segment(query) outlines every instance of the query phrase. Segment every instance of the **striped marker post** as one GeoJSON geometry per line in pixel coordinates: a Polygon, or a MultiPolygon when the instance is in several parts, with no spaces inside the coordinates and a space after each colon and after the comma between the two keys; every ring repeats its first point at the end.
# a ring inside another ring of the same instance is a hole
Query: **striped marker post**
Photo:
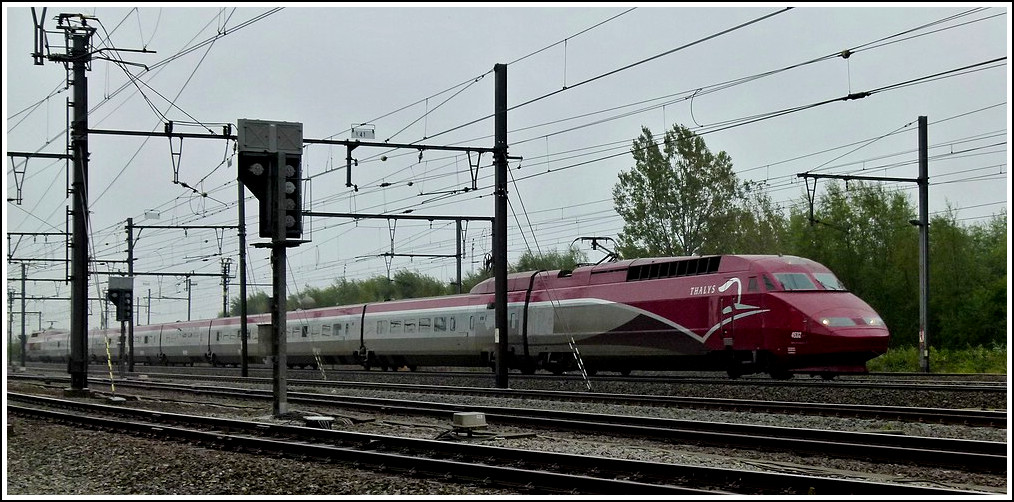
{"type": "Polygon", "coordinates": [[[111,359],[111,355],[109,343],[109,337],[105,335],[105,347],[107,355],[107,362],[109,373],[111,392],[115,394],[115,387],[113,379],[113,372],[111,359]]]}

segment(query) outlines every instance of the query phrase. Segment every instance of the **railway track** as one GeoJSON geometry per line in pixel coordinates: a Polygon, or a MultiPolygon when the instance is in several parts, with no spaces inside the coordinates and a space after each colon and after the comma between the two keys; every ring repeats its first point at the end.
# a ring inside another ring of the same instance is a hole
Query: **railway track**
{"type": "Polygon", "coordinates": [[[305,426],[295,426],[152,411],[13,393],[8,393],[8,413],[117,432],[126,432],[161,440],[174,439],[231,450],[266,454],[281,454],[299,459],[350,463],[356,466],[417,476],[438,476],[450,480],[475,480],[516,489],[526,493],[616,494],[674,494],[691,495],[714,494],[786,495],[801,494],[834,495],[974,495],[983,493],[946,488],[876,482],[770,472],[735,470],[557,453],[463,443],[366,434],[305,426]]]}
{"type": "MultiPolygon", "coordinates": [[[[712,422],[693,421],[622,415],[612,415],[501,406],[464,405],[393,399],[340,396],[318,393],[286,392],[287,402],[311,406],[331,408],[350,408],[382,413],[395,413],[446,417],[456,412],[480,412],[497,422],[529,427],[571,430],[648,438],[662,441],[748,449],[788,451],[797,454],[834,456],[847,458],[876,459],[880,461],[931,465],[960,470],[1003,472],[1007,469],[1007,444],[999,442],[933,438],[857,432],[848,432],[712,422]]],[[[185,392],[224,399],[248,399],[273,400],[273,393],[270,389],[247,388],[226,388],[221,385],[203,386],[157,382],[120,381],[118,387],[185,392]]]]}
{"type": "MultiPolygon", "coordinates": [[[[287,384],[301,387],[367,389],[416,393],[431,393],[480,397],[500,397],[525,400],[592,402],[638,406],[669,407],[768,413],[796,414],[949,424],[1003,428],[1007,426],[1007,410],[934,408],[806,402],[768,401],[740,399],[595,393],[591,392],[526,389],[520,390],[434,385],[322,380],[289,379],[287,384]]],[[[269,386],[273,380],[267,378],[208,375],[186,375],[188,379],[225,383],[243,382],[269,386]]],[[[147,373],[146,378],[180,378],[175,374],[147,373]]],[[[9,375],[16,379],[39,379],[28,375],[9,375]]],[[[69,377],[44,377],[52,380],[57,378],[69,380],[69,377]]]]}
{"type": "MultiPolygon", "coordinates": [[[[788,380],[777,380],[758,375],[750,375],[731,380],[722,372],[647,372],[627,376],[603,373],[587,377],[592,385],[610,383],[712,385],[733,387],[820,388],[939,391],[961,393],[977,392],[994,393],[1007,392],[1009,385],[1006,375],[994,374],[871,373],[863,375],[844,375],[832,380],[801,376],[788,380]]],[[[333,366],[324,368],[325,374],[348,379],[393,379],[418,381],[428,379],[471,379],[487,377],[491,382],[496,377],[488,370],[474,368],[467,370],[371,371],[350,367],[338,368],[333,366]]],[[[239,374],[239,368],[203,366],[148,366],[138,365],[135,372],[152,374],[185,372],[190,373],[239,374]]],[[[578,384],[585,378],[578,373],[569,373],[560,375],[542,374],[527,375],[511,372],[508,378],[514,382],[566,382],[578,384]]],[[[289,374],[299,378],[312,378],[322,373],[320,368],[305,369],[289,368],[289,374]]],[[[271,366],[251,365],[248,369],[251,375],[271,376],[271,366]]],[[[65,371],[65,365],[34,363],[28,369],[65,371]]],[[[105,371],[107,365],[93,365],[96,371],[105,371]]]]}

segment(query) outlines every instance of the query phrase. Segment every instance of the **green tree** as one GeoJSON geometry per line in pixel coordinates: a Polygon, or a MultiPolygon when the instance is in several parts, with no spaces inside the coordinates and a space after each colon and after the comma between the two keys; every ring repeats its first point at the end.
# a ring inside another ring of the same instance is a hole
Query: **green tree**
{"type": "Polygon", "coordinates": [[[530,251],[526,251],[518,260],[516,264],[508,266],[509,272],[521,272],[543,270],[573,270],[578,264],[583,263],[587,260],[585,253],[575,247],[570,247],[562,252],[555,250],[546,253],[534,254],[530,251]]]}
{"type": "Polygon", "coordinates": [[[807,203],[791,210],[787,240],[792,254],[808,257],[829,267],[850,290],[871,305],[882,317],[892,332],[892,344],[909,345],[917,340],[918,314],[918,242],[917,229],[907,222],[915,216],[915,211],[905,196],[899,192],[889,193],[881,185],[851,182],[847,188],[837,183],[830,183],[825,193],[815,201],[813,212],[815,222],[810,222],[807,203]]]}
{"type": "Polygon", "coordinates": [[[789,225],[781,207],[773,202],[762,184],[748,182],[743,184],[744,194],[741,205],[730,212],[732,222],[721,240],[715,239],[710,240],[702,247],[701,254],[782,254],[788,251],[787,233],[789,225]]]}
{"type": "Polygon", "coordinates": [[[424,275],[414,271],[401,270],[396,272],[392,280],[393,290],[393,299],[428,297],[445,295],[452,292],[451,285],[430,277],[424,275]]]}
{"type": "Polygon", "coordinates": [[[462,278],[462,292],[465,293],[469,292],[474,286],[487,279],[493,277],[494,271],[491,269],[483,269],[485,268],[471,271],[464,274],[462,278]]]}
{"type": "MultiPolygon", "coordinates": [[[[572,270],[587,259],[586,254],[574,247],[570,247],[562,252],[555,250],[537,255],[528,250],[513,264],[508,263],[508,273],[542,270],[558,270],[563,269],[572,270]]],[[[484,268],[466,273],[462,279],[462,291],[467,293],[477,284],[494,276],[494,270],[490,268],[484,268]]]]}
{"type": "MultiPolygon", "coordinates": [[[[247,311],[248,315],[260,314],[268,312],[268,295],[263,292],[258,292],[247,296],[247,311]]],[[[230,314],[238,316],[240,313],[240,299],[236,297],[230,300],[230,314]]],[[[220,311],[219,316],[223,315],[220,311]]]]}
{"type": "Polygon", "coordinates": [[[931,345],[951,349],[980,346],[1006,341],[1006,266],[1000,267],[996,260],[999,254],[1006,254],[1005,232],[998,232],[1001,223],[1006,226],[1006,215],[994,218],[990,223],[968,227],[960,226],[953,211],[949,207],[946,212],[931,219],[930,232],[930,318],[929,330],[931,345]]]}
{"type": "Polygon", "coordinates": [[[744,186],[733,173],[731,157],[723,151],[713,155],[701,138],[684,126],[677,124],[665,134],[661,150],[648,127],[642,127],[642,133],[634,142],[631,150],[635,163],[633,170],[621,172],[613,191],[615,209],[625,221],[618,240],[618,251],[626,258],[663,255],[674,256],[698,254],[705,250],[722,250],[727,244],[726,236],[736,224],[736,216],[743,198],[744,186]]]}

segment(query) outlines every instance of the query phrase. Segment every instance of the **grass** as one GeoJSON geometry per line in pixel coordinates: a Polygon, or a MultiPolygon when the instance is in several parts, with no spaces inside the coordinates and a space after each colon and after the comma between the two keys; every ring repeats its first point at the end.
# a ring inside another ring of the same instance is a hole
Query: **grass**
{"type": "MultiPolygon", "coordinates": [[[[938,349],[931,346],[929,353],[929,367],[931,373],[991,373],[1006,374],[1008,370],[1007,348],[1005,344],[995,344],[988,347],[981,346],[969,347],[962,349],[938,349]]],[[[899,347],[889,349],[887,353],[868,361],[867,367],[870,372],[920,372],[921,368],[918,347],[899,347]]]]}

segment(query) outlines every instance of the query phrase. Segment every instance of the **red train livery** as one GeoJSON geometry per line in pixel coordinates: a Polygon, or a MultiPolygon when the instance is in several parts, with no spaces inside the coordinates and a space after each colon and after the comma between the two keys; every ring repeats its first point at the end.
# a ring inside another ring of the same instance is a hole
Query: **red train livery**
{"type": "MultiPolygon", "coordinates": [[[[578,368],[578,356],[586,370],[628,373],[633,370],[725,370],[732,377],[764,371],[775,378],[787,378],[797,373],[820,375],[829,378],[841,373],[865,373],[867,361],[887,351],[890,333],[877,313],[861,299],[850,293],[827,267],[803,257],[765,255],[716,255],[635,259],[562,270],[517,273],[508,275],[508,366],[529,374],[542,369],[558,374],[578,368]]],[[[463,294],[287,312],[287,364],[301,367],[325,364],[355,364],[386,369],[425,366],[494,366],[498,343],[494,322],[495,283],[490,278],[463,294]]],[[[135,327],[135,361],[149,364],[208,363],[223,365],[240,363],[239,317],[135,327]]],[[[64,330],[32,334],[26,355],[30,359],[65,359],[70,354],[64,330]]],[[[270,356],[270,315],[248,316],[250,362],[259,362],[270,356]]],[[[117,357],[119,329],[90,331],[89,350],[93,360],[106,360],[105,337],[113,341],[112,356],[117,357]]]]}

